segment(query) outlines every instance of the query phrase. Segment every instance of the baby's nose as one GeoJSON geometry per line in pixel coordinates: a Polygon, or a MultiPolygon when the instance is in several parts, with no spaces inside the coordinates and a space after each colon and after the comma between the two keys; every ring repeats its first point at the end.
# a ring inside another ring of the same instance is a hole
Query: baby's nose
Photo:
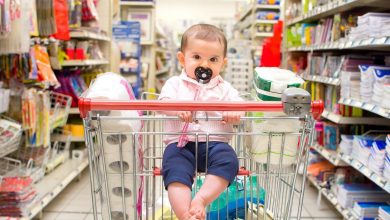
{"type": "Polygon", "coordinates": [[[207,64],[209,64],[207,59],[203,59],[205,60],[202,60],[201,65],[203,67],[209,67],[209,65],[207,64]]]}

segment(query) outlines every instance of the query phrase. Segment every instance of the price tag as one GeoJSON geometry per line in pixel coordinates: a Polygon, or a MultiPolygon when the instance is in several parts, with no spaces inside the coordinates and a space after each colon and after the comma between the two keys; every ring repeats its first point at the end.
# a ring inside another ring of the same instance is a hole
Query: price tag
{"type": "Polygon", "coordinates": [[[386,111],[386,110],[378,106],[378,107],[374,109],[374,111],[375,113],[383,116],[388,116],[386,117],[390,118],[390,111],[386,111]]]}
{"type": "Polygon", "coordinates": [[[386,42],[387,38],[388,37],[381,37],[383,38],[379,38],[375,39],[373,43],[376,44],[384,44],[386,42]]]}
{"type": "Polygon", "coordinates": [[[352,46],[355,47],[360,46],[362,41],[361,40],[357,40],[353,42],[352,46]]]}
{"type": "Polygon", "coordinates": [[[390,43],[390,38],[388,37],[385,43],[387,45],[389,45],[390,43]]]}
{"type": "Polygon", "coordinates": [[[380,178],[381,179],[377,174],[373,172],[370,179],[374,181],[375,182],[380,182],[380,178]]]}
{"type": "Polygon", "coordinates": [[[362,44],[366,45],[370,45],[373,41],[375,39],[371,38],[367,38],[369,39],[364,40],[362,44]]]}

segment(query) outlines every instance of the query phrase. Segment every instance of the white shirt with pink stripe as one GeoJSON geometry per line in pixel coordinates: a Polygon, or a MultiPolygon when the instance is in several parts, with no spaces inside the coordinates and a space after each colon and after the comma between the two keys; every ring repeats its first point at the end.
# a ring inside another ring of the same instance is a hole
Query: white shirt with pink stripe
{"type": "MultiPolygon", "coordinates": [[[[197,101],[206,101],[210,102],[227,101],[242,101],[243,99],[239,96],[239,92],[231,86],[231,84],[223,80],[221,76],[216,76],[207,84],[200,84],[195,80],[188,77],[184,70],[179,76],[174,76],[167,80],[160,93],[159,100],[169,99],[174,100],[193,101],[195,97],[197,89],[200,89],[197,101]]],[[[224,124],[220,121],[211,121],[199,120],[199,123],[190,123],[188,129],[188,133],[199,133],[198,140],[200,142],[206,141],[206,134],[209,133],[209,141],[216,141],[227,142],[231,139],[231,135],[213,135],[213,133],[226,132],[233,132],[233,127],[229,124],[224,124]]],[[[178,120],[167,120],[164,125],[164,132],[181,132],[185,123],[178,120]]],[[[178,141],[180,135],[165,135],[164,142],[168,144],[178,141]]],[[[207,112],[207,117],[222,117],[222,112],[214,111],[212,112],[207,112]]],[[[196,117],[206,117],[206,112],[202,111],[196,111],[196,117]]],[[[194,135],[188,135],[189,141],[193,142],[196,140],[194,135]]]]}

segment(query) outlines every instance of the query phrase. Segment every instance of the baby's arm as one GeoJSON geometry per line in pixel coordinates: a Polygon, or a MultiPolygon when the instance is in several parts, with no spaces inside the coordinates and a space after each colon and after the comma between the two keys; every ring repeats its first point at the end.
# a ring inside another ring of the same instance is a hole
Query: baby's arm
{"type": "MultiPolygon", "coordinates": [[[[159,96],[158,100],[175,100],[177,99],[176,94],[177,96],[177,88],[175,87],[177,78],[172,78],[168,80],[167,81],[164,85],[159,96]]],[[[187,122],[192,122],[192,112],[190,111],[157,111],[158,114],[162,114],[168,116],[178,116],[182,121],[187,122]]]]}

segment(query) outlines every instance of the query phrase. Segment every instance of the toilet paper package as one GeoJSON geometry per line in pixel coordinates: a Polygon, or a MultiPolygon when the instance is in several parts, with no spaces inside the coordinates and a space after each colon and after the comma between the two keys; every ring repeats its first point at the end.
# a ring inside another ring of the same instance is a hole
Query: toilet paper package
{"type": "MultiPolygon", "coordinates": [[[[125,79],[121,76],[117,74],[111,72],[107,72],[99,75],[97,77],[91,84],[87,91],[82,95],[86,98],[89,98],[93,100],[104,100],[108,101],[123,100],[135,100],[134,94],[131,87],[125,79]]],[[[102,120],[101,127],[103,131],[108,132],[116,132],[125,131],[123,132],[139,131],[142,126],[141,122],[138,120],[122,119],[124,120],[102,120]]],[[[115,116],[127,118],[136,118],[140,115],[138,111],[134,110],[122,110],[120,111],[113,111],[95,112],[95,114],[99,113],[104,115],[111,116],[115,116]]]]}
{"type": "Polygon", "coordinates": [[[131,174],[123,174],[123,193],[122,190],[122,174],[107,174],[107,185],[109,193],[110,202],[110,206],[113,208],[122,209],[122,197],[125,201],[127,206],[135,207],[137,203],[137,197],[138,191],[141,186],[141,182],[136,179],[138,179],[135,175],[131,174]]]}
{"type": "MultiPolygon", "coordinates": [[[[143,171],[143,157],[142,136],[136,133],[141,131],[144,125],[139,118],[141,114],[138,110],[106,110],[102,111],[93,111],[91,115],[109,116],[107,117],[101,117],[99,121],[91,120],[91,126],[97,128],[97,139],[101,139],[95,147],[103,147],[106,176],[106,182],[101,183],[103,187],[102,192],[104,199],[103,204],[108,201],[107,195],[110,201],[110,206],[103,205],[102,215],[106,217],[110,215],[109,208],[111,212],[111,219],[123,219],[123,200],[126,205],[126,219],[133,219],[134,213],[141,214],[142,206],[142,201],[138,198],[142,198],[143,191],[144,177],[137,175],[143,171]],[[124,187],[122,192],[122,174],[124,177],[123,181],[124,187]],[[136,167],[136,173],[134,173],[134,164],[136,167]],[[135,132],[135,136],[132,136],[133,132],[135,132]],[[137,199],[136,203],[134,198],[137,199]]],[[[83,96],[92,100],[109,101],[129,101],[135,99],[132,89],[128,82],[121,76],[112,72],[108,72],[97,76],[83,96]]]]}

